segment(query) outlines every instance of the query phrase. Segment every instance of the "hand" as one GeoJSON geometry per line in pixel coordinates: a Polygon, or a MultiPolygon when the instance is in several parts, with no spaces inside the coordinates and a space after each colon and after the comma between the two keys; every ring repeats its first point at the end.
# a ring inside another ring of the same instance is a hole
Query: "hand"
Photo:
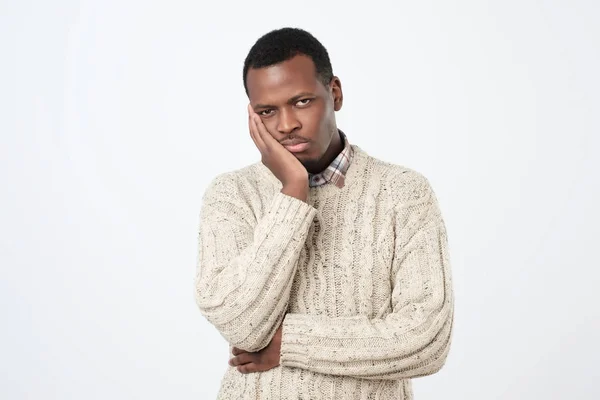
{"type": "Polygon", "coordinates": [[[262,155],[262,162],[279,180],[285,188],[293,187],[297,189],[304,186],[308,189],[308,172],[298,159],[276,140],[270,134],[263,123],[259,115],[254,112],[250,104],[248,105],[249,121],[249,128],[252,139],[262,155]]]}
{"type": "Polygon", "coordinates": [[[282,325],[280,325],[268,346],[257,352],[248,352],[234,347],[231,353],[235,356],[229,360],[229,365],[233,366],[237,366],[238,371],[242,373],[263,372],[272,369],[280,364],[280,356],[282,329],[282,325]]]}

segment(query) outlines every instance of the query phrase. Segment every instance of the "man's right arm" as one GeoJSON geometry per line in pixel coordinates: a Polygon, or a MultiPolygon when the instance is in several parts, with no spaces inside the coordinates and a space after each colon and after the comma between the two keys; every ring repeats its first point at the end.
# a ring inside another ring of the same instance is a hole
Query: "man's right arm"
{"type": "Polygon", "coordinates": [[[241,349],[252,352],[260,350],[268,344],[284,317],[300,251],[306,240],[316,209],[300,199],[296,190],[289,192],[285,190],[275,194],[262,217],[257,222],[252,211],[238,194],[238,187],[232,174],[224,174],[212,181],[203,198],[198,239],[198,254],[195,287],[197,303],[202,313],[219,331],[230,344],[241,349]]]}

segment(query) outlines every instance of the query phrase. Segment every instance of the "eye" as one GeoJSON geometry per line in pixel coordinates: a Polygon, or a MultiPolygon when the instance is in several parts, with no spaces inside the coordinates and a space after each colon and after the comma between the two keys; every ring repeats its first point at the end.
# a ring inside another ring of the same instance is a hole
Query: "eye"
{"type": "Polygon", "coordinates": [[[260,116],[264,116],[266,117],[271,115],[274,111],[273,109],[265,109],[267,110],[263,110],[258,113],[260,116]]]}
{"type": "Polygon", "coordinates": [[[309,104],[312,100],[313,99],[301,99],[303,100],[299,100],[296,104],[298,106],[304,106],[309,104]]]}

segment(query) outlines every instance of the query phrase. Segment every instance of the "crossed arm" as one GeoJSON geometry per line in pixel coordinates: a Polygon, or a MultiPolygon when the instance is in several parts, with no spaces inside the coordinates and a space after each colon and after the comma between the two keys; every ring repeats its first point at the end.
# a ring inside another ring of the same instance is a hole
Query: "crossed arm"
{"type": "Polygon", "coordinates": [[[268,369],[278,365],[298,367],[320,373],[358,377],[365,379],[400,379],[432,374],[443,366],[450,346],[453,316],[453,301],[446,231],[435,195],[427,181],[423,179],[423,195],[415,200],[398,204],[394,207],[396,236],[392,273],[392,312],[383,318],[372,319],[362,316],[332,318],[326,316],[285,313],[298,255],[316,211],[308,204],[280,193],[276,195],[264,217],[256,223],[249,220],[242,204],[235,204],[235,196],[222,197],[223,193],[235,189],[232,182],[223,179],[213,184],[205,197],[200,228],[196,294],[199,307],[207,318],[235,348],[232,363],[243,372],[254,372],[268,369]]]}

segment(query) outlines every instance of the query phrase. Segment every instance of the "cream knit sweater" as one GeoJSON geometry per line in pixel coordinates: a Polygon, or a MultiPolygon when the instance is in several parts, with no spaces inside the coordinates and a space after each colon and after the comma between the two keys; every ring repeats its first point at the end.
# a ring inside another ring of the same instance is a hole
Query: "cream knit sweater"
{"type": "Polygon", "coordinates": [[[453,318],[453,299],[446,231],[436,197],[427,179],[414,170],[380,161],[353,144],[355,157],[347,172],[345,185],[342,189],[330,184],[310,189],[307,203],[281,193],[281,184],[261,162],[216,177],[205,192],[200,218],[196,292],[197,303],[202,313],[218,330],[230,345],[254,352],[266,346],[283,320],[280,366],[266,372],[243,374],[223,360],[224,375],[218,399],[230,400],[251,399],[357,399],[413,399],[410,378],[433,374],[443,366],[450,347],[453,318]]]}

